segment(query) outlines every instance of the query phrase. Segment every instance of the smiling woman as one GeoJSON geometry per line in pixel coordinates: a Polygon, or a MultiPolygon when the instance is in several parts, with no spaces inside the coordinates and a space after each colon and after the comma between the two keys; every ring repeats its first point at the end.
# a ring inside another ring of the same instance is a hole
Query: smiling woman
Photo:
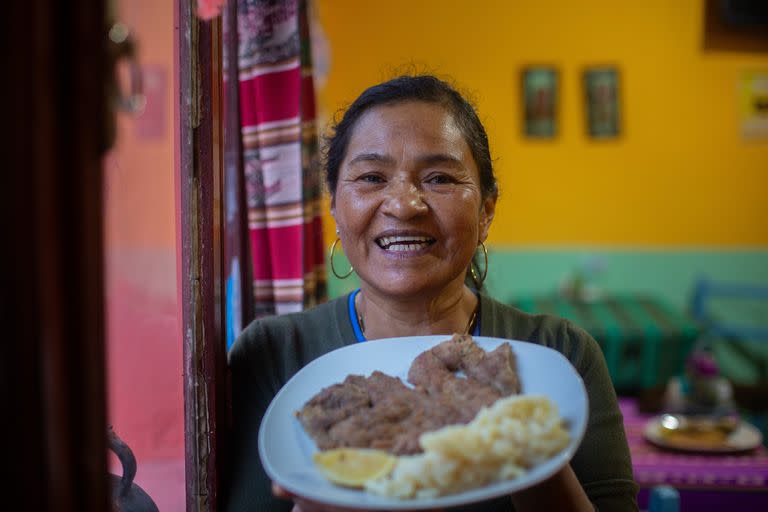
{"type": "Polygon", "coordinates": [[[495,208],[497,189],[486,133],[473,107],[448,84],[432,76],[406,76],[369,88],[349,107],[328,142],[327,180],[332,199],[332,212],[346,254],[361,279],[361,292],[354,296],[355,307],[368,338],[463,331],[476,315],[477,298],[464,284],[475,250],[485,241],[495,208]],[[386,311],[393,298],[397,312],[386,311]]]}
{"type": "Polygon", "coordinates": [[[356,124],[339,171],[337,184],[332,196],[332,214],[337,224],[345,252],[361,281],[361,292],[356,299],[359,313],[366,321],[366,334],[372,337],[430,334],[438,317],[448,332],[462,331],[477,302],[476,297],[464,284],[467,268],[479,243],[485,240],[495,206],[496,194],[483,198],[480,186],[479,173],[468,146],[450,113],[438,104],[408,101],[374,108],[363,115],[356,124]],[[386,308],[394,299],[399,305],[410,304],[408,316],[383,311],[372,313],[373,308],[386,308]]]}
{"type": "MultiPolygon", "coordinates": [[[[599,347],[589,335],[563,320],[546,316],[531,316],[497,302],[482,294],[470,262],[486,237],[494,215],[497,193],[486,133],[472,106],[449,84],[432,76],[403,76],[369,88],[350,106],[328,139],[326,169],[333,216],[343,248],[360,280],[360,290],[302,313],[259,319],[247,327],[230,351],[233,399],[233,460],[227,510],[291,510],[291,504],[275,498],[292,498],[301,512],[338,510],[271,486],[259,459],[256,429],[278,390],[305,365],[332,350],[362,341],[385,338],[462,333],[525,341],[554,348],[568,359],[583,380],[589,396],[590,426],[574,458],[547,481],[515,493],[510,499],[516,510],[593,510],[593,504],[604,510],[637,510],[629,455],[616,397],[599,347]]],[[[509,511],[510,497],[484,502],[463,510],[509,511]]]]}

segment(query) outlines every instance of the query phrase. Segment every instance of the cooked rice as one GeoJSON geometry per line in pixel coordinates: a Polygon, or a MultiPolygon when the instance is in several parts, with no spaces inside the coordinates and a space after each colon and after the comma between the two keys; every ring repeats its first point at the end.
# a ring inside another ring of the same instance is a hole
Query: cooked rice
{"type": "Polygon", "coordinates": [[[441,495],[450,494],[521,476],[529,469],[559,453],[569,443],[569,437],[558,414],[556,405],[544,396],[515,395],[497,400],[492,406],[481,410],[472,422],[466,425],[453,425],[422,434],[419,441],[425,453],[398,457],[397,465],[389,476],[366,482],[365,489],[373,493],[405,499],[418,498],[431,498],[441,495]]]}

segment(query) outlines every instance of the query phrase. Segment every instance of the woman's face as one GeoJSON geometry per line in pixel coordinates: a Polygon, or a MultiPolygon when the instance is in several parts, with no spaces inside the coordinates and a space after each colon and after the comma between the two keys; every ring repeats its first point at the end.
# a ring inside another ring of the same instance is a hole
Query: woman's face
{"type": "Polygon", "coordinates": [[[345,252],[363,283],[384,295],[407,297],[422,293],[432,296],[451,286],[462,287],[466,270],[479,242],[485,240],[495,207],[495,197],[482,199],[478,170],[468,145],[449,112],[442,106],[431,103],[409,101],[374,108],[362,115],[355,126],[340,168],[332,209],[345,252]]]}

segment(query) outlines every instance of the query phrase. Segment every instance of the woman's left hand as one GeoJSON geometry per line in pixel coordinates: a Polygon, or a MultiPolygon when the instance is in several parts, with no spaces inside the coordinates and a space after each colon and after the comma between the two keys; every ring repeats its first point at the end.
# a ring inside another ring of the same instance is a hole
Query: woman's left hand
{"type": "MultiPolygon", "coordinates": [[[[272,488],[273,493],[276,497],[293,500],[295,504],[291,512],[372,512],[365,509],[340,507],[318,503],[301,497],[292,493],[273,483],[272,488]]],[[[444,509],[433,509],[425,512],[442,512],[444,509]]]]}

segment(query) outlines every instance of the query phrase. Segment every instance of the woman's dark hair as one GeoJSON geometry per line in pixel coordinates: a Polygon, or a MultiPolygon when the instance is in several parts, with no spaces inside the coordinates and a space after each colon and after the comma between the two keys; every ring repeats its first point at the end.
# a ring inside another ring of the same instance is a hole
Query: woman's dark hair
{"type": "Polygon", "coordinates": [[[333,126],[331,134],[326,141],[326,180],[331,196],[335,195],[339,171],[355,126],[362,115],[371,109],[380,106],[409,101],[418,101],[438,104],[443,106],[450,112],[468,144],[479,171],[481,191],[483,198],[496,194],[497,188],[486,132],[473,106],[457,91],[448,83],[431,75],[404,75],[366,89],[347,109],[339,122],[333,126]]]}

